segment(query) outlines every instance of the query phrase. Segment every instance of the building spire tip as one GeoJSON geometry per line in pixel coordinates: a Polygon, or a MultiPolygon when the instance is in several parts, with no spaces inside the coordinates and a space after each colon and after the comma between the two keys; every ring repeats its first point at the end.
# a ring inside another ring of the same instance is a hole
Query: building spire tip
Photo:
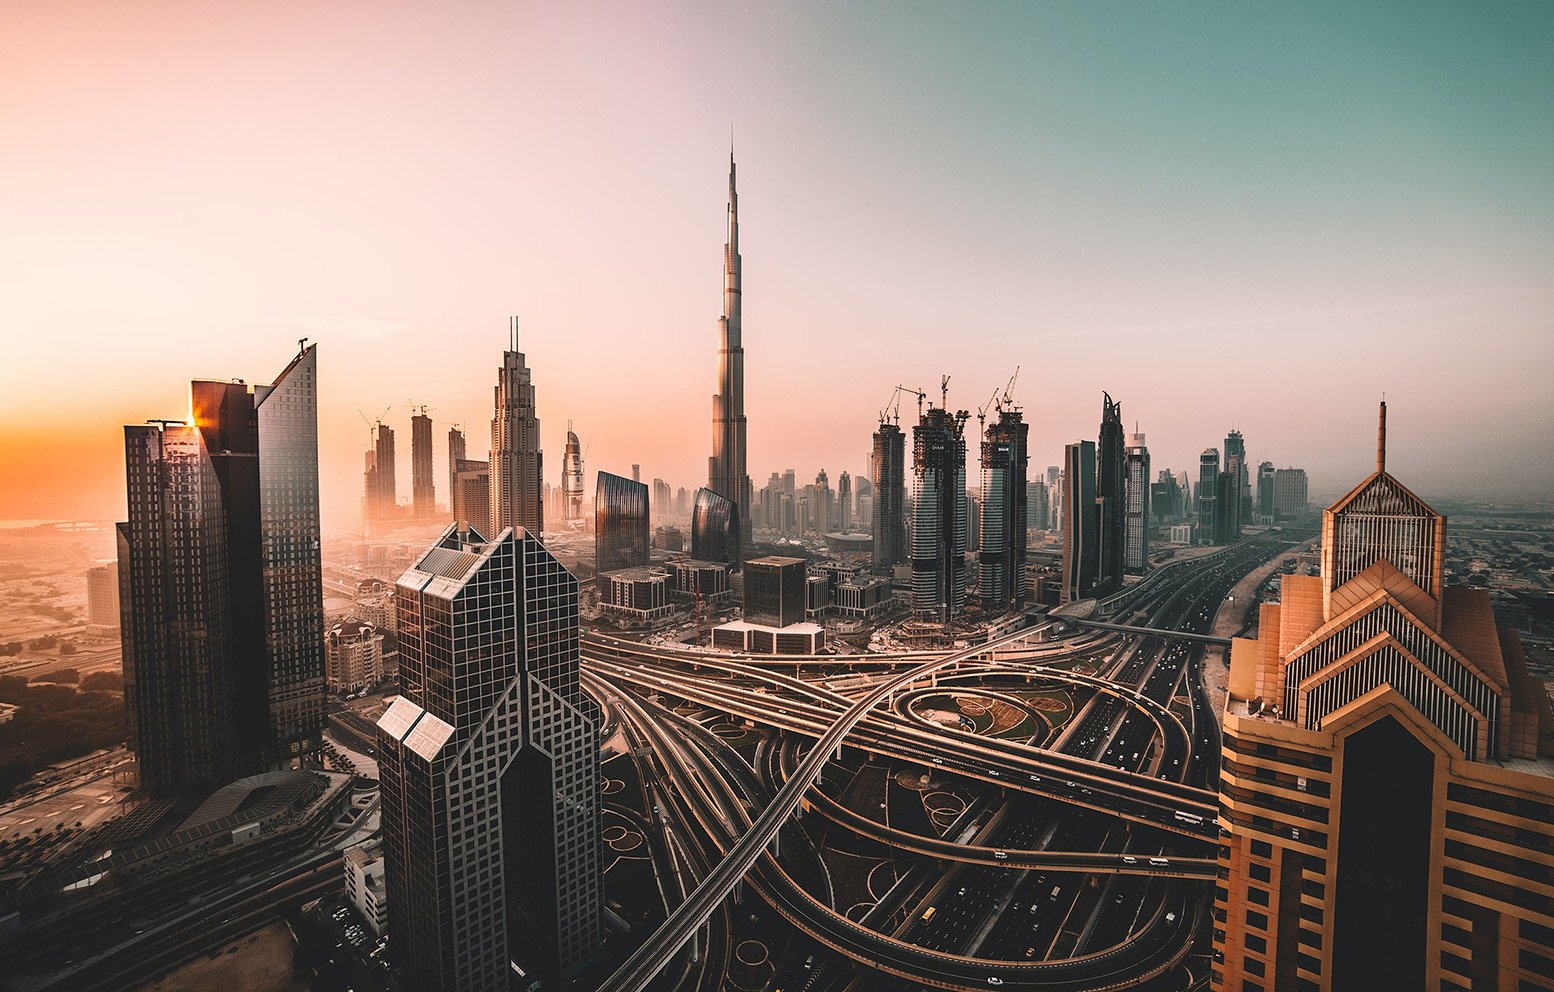
{"type": "Polygon", "coordinates": [[[1386,403],[1384,395],[1379,405],[1378,423],[1377,458],[1377,472],[1385,472],[1386,446],[1386,403]]]}

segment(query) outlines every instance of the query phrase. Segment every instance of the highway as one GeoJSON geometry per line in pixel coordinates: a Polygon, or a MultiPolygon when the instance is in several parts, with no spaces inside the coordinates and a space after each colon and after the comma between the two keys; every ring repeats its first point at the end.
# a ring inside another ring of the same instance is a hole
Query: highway
{"type": "MultiPolygon", "coordinates": [[[[1106,628],[1051,642],[1047,622],[947,653],[752,659],[588,635],[583,647],[588,689],[658,756],[674,799],[664,805],[677,833],[698,832],[722,854],[667,920],[600,988],[642,990],[705,926],[743,878],[805,934],[853,961],[924,984],[947,988],[1123,988],[1180,964],[1202,919],[1203,887],[1215,872],[1211,848],[1187,855],[1169,847],[1217,840],[1217,726],[1200,679],[1205,632],[1230,585],[1281,547],[1276,541],[1251,541],[1177,566],[1171,577],[1118,598],[1127,608],[1106,628]],[[969,821],[970,834],[934,837],[877,822],[839,803],[814,785],[846,743],[846,748],[955,775],[995,790],[969,821]],[[873,844],[943,866],[937,875],[914,870],[897,883],[888,899],[897,922],[882,933],[840,914],[827,899],[828,870],[804,830],[783,827],[801,809],[873,844]],[[1002,740],[932,724],[909,706],[932,689],[1020,703],[1012,691],[1051,684],[1068,686],[1085,701],[1054,739],[1002,740]],[[661,694],[774,732],[783,746],[764,749],[766,780],[706,728],[653,702],[661,694]],[[1068,670],[1076,657],[1104,665],[1096,675],[1068,670]]],[[[796,976],[808,988],[840,981],[850,970],[823,956],[796,976]]]]}

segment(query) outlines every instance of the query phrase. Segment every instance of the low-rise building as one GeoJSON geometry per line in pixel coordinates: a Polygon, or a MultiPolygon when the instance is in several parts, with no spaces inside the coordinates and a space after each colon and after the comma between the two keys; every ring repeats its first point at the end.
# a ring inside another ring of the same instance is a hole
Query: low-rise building
{"type": "Polygon", "coordinates": [[[334,625],[325,633],[325,658],[328,689],[339,692],[378,682],[383,676],[384,636],[375,624],[355,619],[347,619],[334,625]]]}
{"type": "Polygon", "coordinates": [[[778,628],[739,620],[713,627],[713,646],[727,650],[756,654],[817,654],[825,645],[825,628],[819,624],[808,622],[797,623],[778,628]]]}
{"type": "Polygon", "coordinates": [[[648,621],[661,619],[673,611],[668,601],[671,576],[665,569],[650,566],[623,569],[602,573],[598,577],[602,607],[606,613],[631,620],[648,621]]]}
{"type": "Polygon", "coordinates": [[[387,900],[383,874],[384,866],[380,840],[373,839],[346,850],[343,858],[347,896],[376,936],[384,934],[387,920],[387,900]]]}

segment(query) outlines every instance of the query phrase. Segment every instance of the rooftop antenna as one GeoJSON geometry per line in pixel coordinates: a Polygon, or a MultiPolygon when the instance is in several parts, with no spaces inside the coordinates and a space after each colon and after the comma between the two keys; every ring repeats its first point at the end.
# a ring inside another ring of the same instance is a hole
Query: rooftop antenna
{"type": "Polygon", "coordinates": [[[518,348],[519,316],[510,316],[510,346],[509,350],[516,352],[518,348]]]}
{"type": "Polygon", "coordinates": [[[299,353],[306,353],[306,346],[309,339],[308,337],[299,338],[299,353]]]}
{"type": "Polygon", "coordinates": [[[1385,472],[1386,440],[1386,404],[1384,394],[1379,406],[1377,449],[1377,473],[1385,472]]]}

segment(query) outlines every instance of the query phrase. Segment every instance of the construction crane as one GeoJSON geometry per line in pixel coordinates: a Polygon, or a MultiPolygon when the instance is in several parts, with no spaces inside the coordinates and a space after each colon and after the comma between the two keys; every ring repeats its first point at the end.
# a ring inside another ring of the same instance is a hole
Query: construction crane
{"type": "Polygon", "coordinates": [[[893,418],[895,423],[899,424],[899,410],[900,394],[905,393],[916,396],[918,400],[919,419],[921,419],[924,404],[928,395],[920,389],[914,389],[898,384],[894,389],[884,408],[880,414],[880,420],[883,424],[892,418],[886,415],[893,413],[893,418]]]}
{"type": "Polygon", "coordinates": [[[386,408],[374,419],[368,419],[365,414],[358,408],[358,413],[362,418],[368,427],[369,431],[369,437],[372,437],[375,427],[381,426],[383,422],[383,418],[389,414],[392,409],[392,405],[386,408]]]}
{"type": "Polygon", "coordinates": [[[948,410],[947,397],[949,383],[951,379],[951,375],[941,375],[941,409],[948,410]]]}
{"type": "Polygon", "coordinates": [[[413,413],[417,413],[421,416],[426,416],[429,410],[434,409],[424,404],[415,404],[413,399],[409,399],[406,405],[413,413]]]}
{"type": "Polygon", "coordinates": [[[1002,393],[997,402],[997,408],[1001,413],[1005,410],[1015,410],[1016,406],[1012,399],[1012,390],[1020,372],[1020,366],[1017,365],[1015,370],[1008,382],[1003,388],[1002,393]]]}

